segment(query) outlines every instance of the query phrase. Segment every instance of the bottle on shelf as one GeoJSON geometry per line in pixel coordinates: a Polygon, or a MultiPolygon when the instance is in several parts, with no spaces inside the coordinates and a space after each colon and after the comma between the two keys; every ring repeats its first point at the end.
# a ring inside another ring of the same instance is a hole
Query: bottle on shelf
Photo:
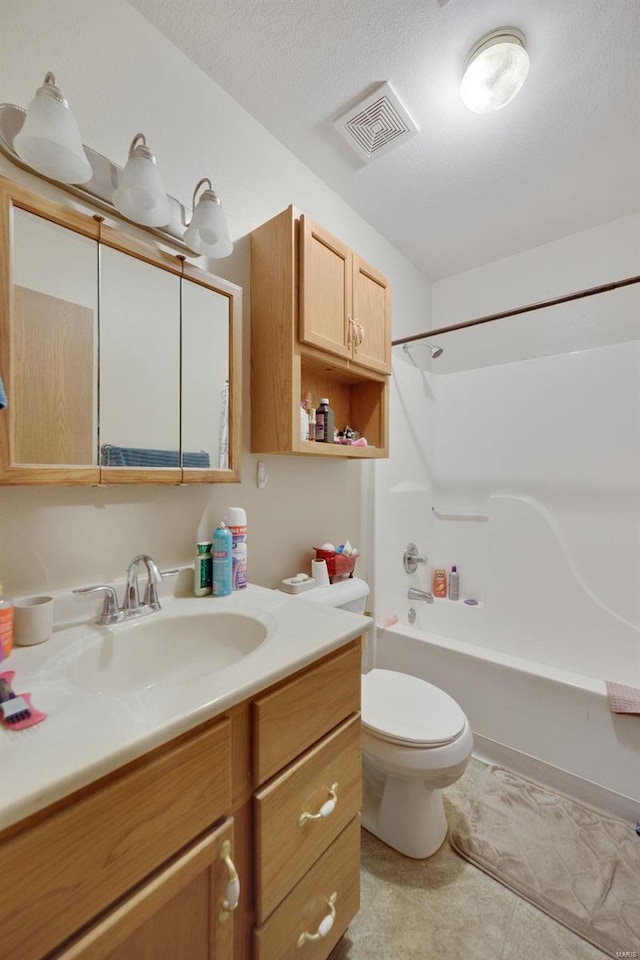
{"type": "Polygon", "coordinates": [[[322,398],[319,406],[316,411],[316,441],[320,442],[333,443],[335,428],[333,410],[329,407],[329,398],[322,398]]]}
{"type": "Polygon", "coordinates": [[[449,577],[449,599],[456,602],[459,598],[459,577],[456,565],[452,565],[449,577]]]}
{"type": "Polygon", "coordinates": [[[447,575],[445,570],[441,568],[434,569],[432,592],[434,597],[441,598],[447,598],[447,575]]]}

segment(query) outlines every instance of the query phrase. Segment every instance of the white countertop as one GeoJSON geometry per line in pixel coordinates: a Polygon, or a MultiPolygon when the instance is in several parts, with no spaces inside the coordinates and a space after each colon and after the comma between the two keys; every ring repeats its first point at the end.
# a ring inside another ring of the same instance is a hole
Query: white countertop
{"type": "MultiPolygon", "coordinates": [[[[35,647],[15,647],[9,657],[0,664],[0,672],[14,670],[13,688],[16,693],[31,692],[34,707],[48,714],[46,721],[17,732],[0,723],[0,828],[5,828],[242,701],[364,633],[372,623],[369,618],[308,602],[301,598],[252,585],[225,598],[163,598],[163,609],[139,621],[149,624],[157,618],[200,612],[204,609],[250,614],[272,624],[272,634],[253,652],[225,669],[168,686],[150,685],[134,692],[86,692],[70,681],[67,670],[78,650],[90,644],[100,644],[121,626],[101,627],[91,622],[58,629],[48,641],[35,647]]],[[[175,653],[177,665],[180,657],[180,638],[176,637],[175,653]]]]}

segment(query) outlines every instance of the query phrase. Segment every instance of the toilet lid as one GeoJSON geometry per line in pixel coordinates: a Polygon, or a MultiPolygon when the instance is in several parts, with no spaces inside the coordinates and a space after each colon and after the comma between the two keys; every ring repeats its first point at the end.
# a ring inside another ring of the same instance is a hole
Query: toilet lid
{"type": "Polygon", "coordinates": [[[413,676],[383,669],[375,669],[362,677],[362,719],[363,727],[379,738],[396,743],[426,747],[446,744],[456,739],[463,731],[466,721],[465,714],[453,698],[432,684],[413,676]]]}

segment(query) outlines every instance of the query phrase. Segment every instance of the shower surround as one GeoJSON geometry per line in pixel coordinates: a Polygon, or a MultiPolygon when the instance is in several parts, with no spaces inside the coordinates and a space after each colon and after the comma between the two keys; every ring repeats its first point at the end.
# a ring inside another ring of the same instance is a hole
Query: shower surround
{"type": "MultiPolygon", "coordinates": [[[[640,285],[602,296],[569,313],[539,318],[505,332],[515,359],[510,361],[497,332],[462,331],[436,338],[445,353],[437,360],[395,349],[391,412],[392,458],[375,466],[375,613],[378,624],[397,615],[399,624],[378,630],[371,657],[376,666],[401,670],[431,681],[453,695],[470,719],[476,739],[476,753],[621,816],[635,817],[640,799],[637,764],[640,753],[640,718],[611,715],[606,702],[605,679],[640,687],[640,390],[640,346],[636,337],[640,285]],[[460,570],[460,600],[409,601],[408,588],[430,589],[434,567],[460,570]],[[409,577],[402,568],[402,552],[411,540],[431,561],[409,577]],[[560,338],[554,350],[550,339],[536,354],[534,338],[555,325],[560,338]],[[464,605],[465,597],[479,601],[477,606],[464,605]],[[410,609],[415,610],[415,624],[408,623],[410,609]],[[498,337],[487,350],[487,337],[498,337]]],[[[485,303],[463,318],[452,313],[431,322],[433,328],[504,306],[485,303]]],[[[640,265],[626,259],[609,279],[640,273],[640,265]]],[[[512,304],[531,302],[542,297],[513,294],[512,304]]]]}

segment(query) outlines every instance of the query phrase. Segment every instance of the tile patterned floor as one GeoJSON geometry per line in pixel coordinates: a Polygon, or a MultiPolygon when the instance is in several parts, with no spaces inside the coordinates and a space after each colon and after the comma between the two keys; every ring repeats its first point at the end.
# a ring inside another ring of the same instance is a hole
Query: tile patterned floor
{"type": "MultiPolygon", "coordinates": [[[[360,912],[332,953],[331,960],[604,960],[607,955],[586,942],[454,853],[447,842],[429,861],[415,861],[400,855],[363,830],[362,835],[362,903],[360,912]]],[[[484,765],[473,759],[462,779],[444,793],[449,826],[454,825],[462,804],[484,769],[484,765]]]]}

